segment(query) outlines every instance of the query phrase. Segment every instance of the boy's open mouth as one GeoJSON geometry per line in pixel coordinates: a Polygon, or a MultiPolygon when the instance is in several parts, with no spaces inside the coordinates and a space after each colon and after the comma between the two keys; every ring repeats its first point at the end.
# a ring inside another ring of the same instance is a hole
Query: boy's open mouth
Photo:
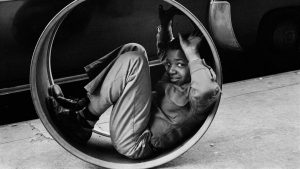
{"type": "Polygon", "coordinates": [[[172,82],[176,82],[180,80],[179,78],[172,78],[171,76],[170,81],[172,82]]]}

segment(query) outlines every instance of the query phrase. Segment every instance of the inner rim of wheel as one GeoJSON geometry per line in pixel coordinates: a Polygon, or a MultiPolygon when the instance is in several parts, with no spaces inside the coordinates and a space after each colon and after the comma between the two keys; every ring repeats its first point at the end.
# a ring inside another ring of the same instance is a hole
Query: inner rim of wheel
{"type": "MultiPolygon", "coordinates": [[[[71,11],[77,6],[86,0],[75,0],[59,12],[49,23],[42,33],[36,46],[33,54],[30,73],[31,93],[33,101],[36,111],[44,126],[56,141],[69,152],[81,159],[99,166],[110,168],[148,168],[158,166],[176,158],[185,152],[195,144],[205,133],[213,120],[219,105],[220,97],[216,102],[213,108],[201,128],[196,133],[196,134],[179,146],[174,149],[149,159],[141,160],[130,160],[118,154],[106,138],[101,137],[99,143],[99,136],[93,136],[87,146],[82,146],[73,142],[62,133],[57,127],[51,117],[47,109],[45,100],[48,95],[48,87],[54,83],[51,70],[51,54],[53,42],[56,33],[64,19],[68,14],[71,11]]],[[[163,1],[177,8],[185,14],[197,27],[202,33],[207,41],[212,53],[215,66],[215,72],[217,76],[217,81],[221,88],[222,85],[222,74],[220,60],[215,46],[210,36],[205,28],[197,18],[192,13],[179,3],[173,0],[165,0],[163,1]]]]}

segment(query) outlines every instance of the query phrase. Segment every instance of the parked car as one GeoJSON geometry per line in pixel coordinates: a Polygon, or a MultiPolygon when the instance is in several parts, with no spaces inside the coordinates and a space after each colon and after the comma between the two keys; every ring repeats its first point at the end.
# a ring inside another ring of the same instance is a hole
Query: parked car
{"type": "Polygon", "coordinates": [[[271,0],[273,1],[265,0],[231,0],[225,1],[215,0],[211,0],[209,10],[209,27],[215,41],[221,48],[225,49],[242,51],[243,50],[264,50],[271,51],[274,53],[281,53],[299,55],[300,53],[300,0],[271,0]]]}
{"type": "MultiPolygon", "coordinates": [[[[70,0],[8,0],[4,1],[0,1],[0,78],[0,95],[3,95],[15,92],[27,90],[30,88],[28,83],[30,66],[31,57],[36,43],[40,35],[47,24],[51,20],[53,16],[69,3],[72,1],[70,0]]],[[[62,27],[60,36],[58,36],[57,41],[59,44],[67,42],[70,37],[76,34],[80,34],[85,29],[85,25],[89,22],[90,16],[89,8],[87,5],[80,7],[70,14],[68,18],[62,27]],[[83,23],[80,28],[73,25],[78,22],[83,23]]]]}
{"type": "MultiPolygon", "coordinates": [[[[53,48],[52,68],[55,78],[59,78],[60,83],[69,83],[85,79],[82,67],[92,61],[102,56],[119,45],[130,42],[137,42],[145,46],[151,59],[156,58],[155,41],[156,27],[159,23],[157,13],[157,6],[164,1],[134,0],[114,0],[106,1],[88,0],[69,14],[57,33],[56,39],[53,48]]],[[[300,0],[274,0],[270,1],[264,0],[256,0],[252,1],[246,0],[230,0],[226,1],[212,0],[177,0],[182,4],[199,18],[199,19],[209,31],[219,49],[230,51],[264,50],[284,52],[296,54],[300,53],[299,36],[300,0]]],[[[28,79],[32,52],[40,34],[52,17],[73,0],[2,0],[0,6],[0,96],[29,89],[28,79]]],[[[187,25],[177,25],[178,29],[184,29],[187,25]]]]}
{"type": "MultiPolygon", "coordinates": [[[[130,42],[135,42],[140,43],[147,48],[149,57],[153,60],[156,54],[155,38],[156,32],[156,28],[159,23],[158,16],[158,5],[164,1],[134,0],[116,0],[106,1],[88,0],[71,12],[65,20],[57,33],[52,52],[52,70],[55,78],[61,83],[70,83],[76,81],[84,80],[83,71],[83,66],[100,57],[119,45],[130,42]]],[[[23,91],[29,90],[29,85],[28,83],[31,57],[39,37],[45,27],[53,16],[73,0],[6,0],[0,2],[0,87],[0,96],[23,91]]],[[[181,0],[189,9],[193,3],[202,6],[199,3],[205,2],[192,0],[186,1],[181,0]]],[[[207,6],[210,2],[206,0],[207,6]]]]}

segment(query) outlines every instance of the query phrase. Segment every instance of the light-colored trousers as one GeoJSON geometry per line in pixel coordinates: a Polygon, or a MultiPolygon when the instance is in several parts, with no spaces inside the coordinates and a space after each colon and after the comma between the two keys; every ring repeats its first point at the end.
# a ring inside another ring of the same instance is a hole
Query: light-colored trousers
{"type": "MultiPolygon", "coordinates": [[[[94,113],[100,116],[111,106],[113,107],[110,117],[110,132],[112,143],[116,150],[121,154],[133,159],[142,158],[152,155],[153,151],[150,142],[151,133],[148,128],[148,124],[150,116],[151,98],[151,82],[150,73],[147,55],[145,50],[140,44],[130,43],[116,49],[104,57],[112,58],[108,66],[95,77],[85,88],[87,90],[90,101],[90,107],[94,113]]],[[[89,66],[95,66],[100,61],[96,61],[89,66]]]]}

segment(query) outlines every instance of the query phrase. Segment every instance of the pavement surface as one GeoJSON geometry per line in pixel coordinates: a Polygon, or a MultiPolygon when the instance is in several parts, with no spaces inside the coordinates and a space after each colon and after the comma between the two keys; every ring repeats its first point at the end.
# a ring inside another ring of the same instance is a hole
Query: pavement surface
{"type": "MultiPolygon", "coordinates": [[[[211,126],[201,140],[187,152],[181,156],[159,167],[160,168],[193,169],[193,168],[214,169],[234,168],[249,169],[255,168],[268,169],[296,169],[300,168],[300,71],[294,71],[281,74],[232,83],[225,84],[223,87],[223,93],[219,109],[215,118],[211,126]]],[[[87,168],[89,169],[102,168],[83,161],[70,154],[51,138],[39,120],[34,120],[0,126],[0,169],[18,168],[25,169],[52,169],[69,168],[75,169],[87,168]]],[[[108,116],[104,116],[104,120],[99,125],[103,124],[105,127],[108,116]]]]}

